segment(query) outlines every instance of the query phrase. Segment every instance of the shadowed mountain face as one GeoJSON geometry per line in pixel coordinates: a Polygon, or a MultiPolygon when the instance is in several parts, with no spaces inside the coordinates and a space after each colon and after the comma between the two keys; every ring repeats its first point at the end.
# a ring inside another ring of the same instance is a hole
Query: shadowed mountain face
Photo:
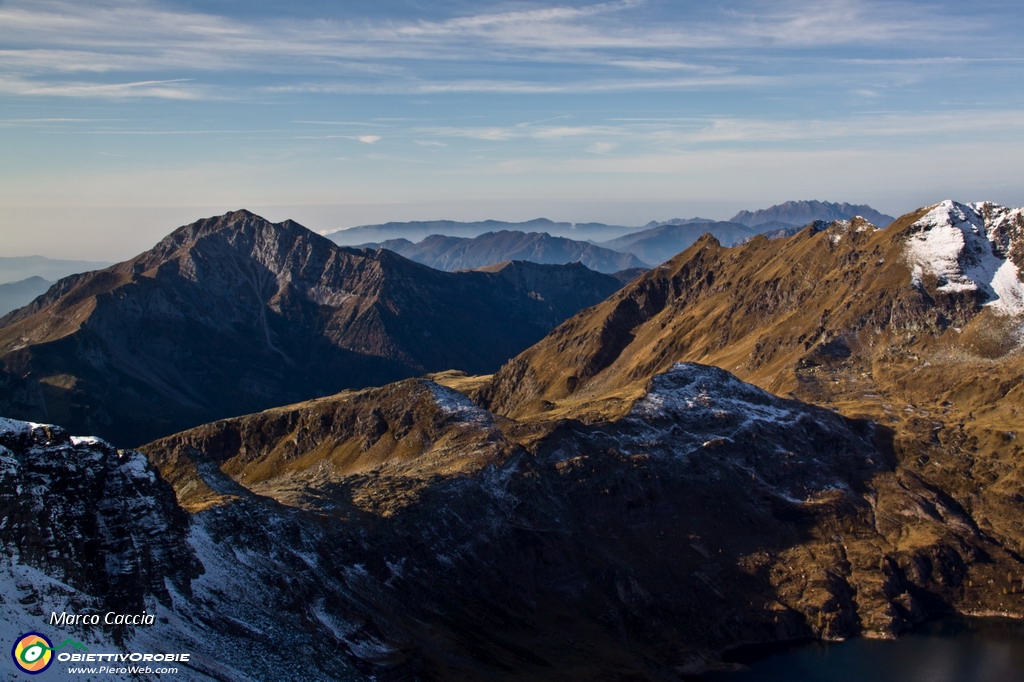
{"type": "Polygon", "coordinates": [[[479,268],[510,260],[522,260],[544,264],[560,264],[578,262],[595,271],[609,273],[645,266],[644,262],[632,254],[612,250],[586,242],[552,236],[545,233],[527,233],[515,231],[498,231],[484,234],[474,238],[468,238],[432,235],[415,244],[405,239],[388,240],[379,244],[364,245],[391,250],[410,259],[437,269],[449,271],[479,268]]]}
{"type": "Polygon", "coordinates": [[[64,279],[31,305],[0,319],[0,356],[10,381],[23,385],[20,393],[42,399],[8,414],[48,422],[134,444],[197,423],[335,392],[343,388],[379,384],[428,371],[454,368],[476,373],[488,373],[579,309],[600,301],[620,286],[614,278],[579,267],[508,265],[508,272],[445,273],[426,268],[391,253],[342,248],[291,221],[275,225],[244,211],[183,226],[143,255],[106,269],[64,279]],[[520,270],[536,270],[526,286],[520,270]]]}

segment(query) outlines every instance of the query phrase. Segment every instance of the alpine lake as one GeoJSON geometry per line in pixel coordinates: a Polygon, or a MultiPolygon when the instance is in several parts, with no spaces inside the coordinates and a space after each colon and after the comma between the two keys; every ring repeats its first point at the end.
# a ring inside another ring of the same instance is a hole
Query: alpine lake
{"type": "Polygon", "coordinates": [[[795,644],[784,647],[747,647],[735,652],[726,659],[742,669],[734,671],[710,673],[699,678],[708,682],[1024,682],[1024,622],[1004,619],[960,618],[929,623],[894,640],[856,638],[836,643],[795,644]]]}

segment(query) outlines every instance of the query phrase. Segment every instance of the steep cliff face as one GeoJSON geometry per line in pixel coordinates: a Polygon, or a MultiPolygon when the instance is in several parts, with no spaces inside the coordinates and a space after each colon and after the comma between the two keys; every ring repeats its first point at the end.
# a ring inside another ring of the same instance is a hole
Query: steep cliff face
{"type": "MultiPolygon", "coordinates": [[[[5,636],[43,627],[52,612],[141,614],[171,607],[171,590],[185,588],[200,569],[185,543],[190,522],[187,514],[177,505],[171,487],[158,477],[140,452],[119,451],[100,439],[71,437],[59,427],[0,419],[0,555],[0,584],[4,585],[0,598],[5,636]]],[[[97,639],[122,637],[123,631],[111,629],[94,633],[97,639]]]]}
{"type": "Polygon", "coordinates": [[[480,374],[492,371],[583,306],[595,304],[620,287],[616,279],[576,266],[551,266],[528,287],[501,273],[442,273],[387,252],[345,249],[289,220],[276,225],[250,213],[241,211],[183,226],[139,257],[103,270],[64,279],[33,304],[0,320],[0,357],[15,382],[27,378],[42,391],[37,401],[18,400],[16,416],[60,423],[78,431],[96,433],[128,445],[217,418],[338,392],[341,388],[377,385],[428,371],[459,369],[480,374]]]}

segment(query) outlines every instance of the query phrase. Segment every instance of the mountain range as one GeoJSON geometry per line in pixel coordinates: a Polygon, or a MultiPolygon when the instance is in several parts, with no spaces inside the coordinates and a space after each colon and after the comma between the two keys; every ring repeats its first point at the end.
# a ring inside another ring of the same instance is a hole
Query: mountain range
{"type": "Polygon", "coordinates": [[[751,227],[759,227],[759,232],[783,228],[787,226],[803,226],[816,221],[831,222],[837,220],[848,220],[860,217],[884,229],[896,219],[881,213],[867,205],[855,205],[844,202],[837,203],[812,200],[810,201],[789,201],[764,209],[753,211],[741,211],[731,218],[730,222],[738,223],[751,227]]]}
{"type": "Polygon", "coordinates": [[[40,256],[22,256],[18,257],[0,256],[0,284],[22,281],[32,277],[39,277],[49,281],[53,281],[74,274],[98,269],[109,266],[110,262],[59,259],[48,258],[40,256]]]}
{"type": "Polygon", "coordinates": [[[148,610],[161,624],[151,629],[71,629],[66,634],[87,639],[92,650],[117,650],[119,638],[133,648],[190,651],[193,679],[267,679],[300,666],[302,679],[594,679],[600,675],[652,680],[696,673],[715,665],[717,653],[737,643],[809,636],[836,638],[861,633],[890,636],[948,604],[966,608],[1007,610],[1007,598],[986,586],[1020,570],[1018,560],[980,530],[959,504],[927,481],[896,469],[890,441],[869,424],[769,394],[713,367],[679,363],[652,378],[623,415],[610,419],[517,422],[486,411],[449,386],[466,380],[456,375],[406,381],[202,426],[144,446],[145,457],[56,429],[17,422],[0,423],[0,444],[10,453],[0,474],[11,513],[0,534],[11,562],[5,562],[4,622],[12,629],[32,627],[32,613],[148,610]],[[74,524],[54,500],[78,499],[74,524]],[[52,536],[62,549],[48,552],[31,539],[52,536]]]}
{"type": "Polygon", "coordinates": [[[728,249],[708,234],[661,267],[646,274],[584,315],[576,316],[501,369],[493,386],[508,386],[512,392],[497,391],[503,410],[518,414],[538,399],[578,401],[577,393],[618,391],[683,359],[722,366],[777,393],[792,392],[819,400],[836,392],[820,372],[838,365],[859,380],[871,375],[871,385],[857,387],[875,395],[878,381],[888,381],[896,359],[956,347],[981,361],[994,357],[1016,358],[1017,337],[1008,332],[1024,309],[1024,291],[1017,273],[1024,263],[1021,211],[984,203],[968,205],[947,202],[904,216],[884,231],[862,220],[812,224],[790,239],[770,240],[762,236],[728,249]]]}
{"type": "MultiPolygon", "coordinates": [[[[652,221],[641,227],[631,227],[593,223],[556,222],[543,218],[522,222],[507,222],[494,220],[463,222],[449,220],[398,222],[358,226],[326,233],[328,238],[342,245],[379,244],[389,240],[402,239],[412,242],[418,242],[433,235],[470,238],[496,232],[546,233],[552,236],[599,243],[606,242],[631,234],[666,225],[682,226],[694,223],[717,223],[707,218],[672,219],[664,221],[652,221]]],[[[846,220],[860,216],[881,227],[887,226],[894,219],[877,211],[868,205],[816,201],[791,201],[753,212],[742,211],[727,222],[758,228],[759,232],[806,225],[817,220],[846,220]]]]}
{"type": "Polygon", "coordinates": [[[447,220],[400,222],[358,226],[327,233],[326,237],[341,245],[355,245],[369,243],[379,243],[393,239],[403,239],[414,242],[422,240],[432,235],[473,238],[487,233],[500,232],[546,233],[553,236],[585,240],[590,239],[610,239],[631,232],[636,228],[595,223],[577,223],[553,221],[543,218],[520,222],[509,222],[494,220],[467,222],[447,220]]]}
{"type": "Polygon", "coordinates": [[[37,276],[33,276],[25,279],[0,285],[0,316],[26,305],[43,293],[51,286],[52,282],[37,276]]]}
{"type": "Polygon", "coordinates": [[[813,221],[849,220],[859,215],[884,228],[894,219],[865,205],[812,201],[789,202],[754,212],[742,211],[730,221],[722,222],[702,218],[676,219],[661,222],[653,221],[642,228],[630,228],[593,223],[556,223],[543,218],[523,223],[433,221],[360,226],[327,234],[336,243],[390,249],[418,262],[443,270],[470,269],[504,261],[521,259],[544,263],[565,263],[578,260],[595,270],[611,273],[627,269],[660,264],[693,243],[704,233],[711,233],[724,245],[737,244],[759,233],[787,236],[813,221]]]}
{"type": "Polygon", "coordinates": [[[600,244],[608,249],[631,253],[653,266],[662,263],[688,247],[705,234],[710,234],[725,245],[733,245],[759,234],[758,230],[733,222],[688,222],[659,225],[600,244]]]}
{"type": "Polygon", "coordinates": [[[53,422],[130,445],[221,417],[443,369],[489,373],[579,309],[601,301],[621,285],[618,280],[577,265],[554,266],[515,262],[489,272],[442,273],[388,252],[343,248],[293,222],[275,224],[242,210],[179,228],[149,251],[110,268],[65,278],[31,304],[0,319],[0,356],[9,385],[19,387],[4,397],[6,415],[53,422]]]}
{"type": "MultiPolygon", "coordinates": [[[[197,425],[129,450],[39,424],[0,419],[1,620],[11,641],[51,611],[149,610],[159,621],[153,628],[78,628],[65,631],[101,651],[160,647],[193,652],[185,679],[448,680],[686,679],[722,665],[722,653],[743,644],[810,638],[892,637],[927,619],[956,613],[1024,618],[1024,497],[1021,490],[1024,291],[1024,209],[947,201],[906,214],[884,230],[861,218],[810,224],[790,238],[755,237],[730,248],[707,234],[667,261],[570,316],[498,368],[433,372],[197,425]]],[[[535,277],[553,267],[555,291],[572,287],[584,266],[494,266],[494,272],[440,273],[382,251],[341,249],[290,223],[273,225],[244,212],[183,227],[134,261],[60,283],[30,307],[0,320],[5,362],[24,350],[35,363],[31,374],[8,371],[1,379],[31,397],[31,379],[45,372],[56,385],[57,330],[94,329],[106,314],[131,330],[135,317],[170,310],[185,281],[206,286],[189,301],[188,314],[235,323],[194,327],[166,344],[194,348],[212,333],[244,359],[251,339],[267,340],[263,353],[290,371],[295,356],[284,328],[259,319],[302,306],[300,295],[354,270],[370,276],[346,283],[349,296],[371,291],[355,310],[394,311],[395,329],[427,329],[442,295],[467,297],[502,276],[529,300],[548,302],[535,277]],[[169,281],[142,303],[128,287],[153,287],[145,278],[169,281]]],[[[75,330],[80,359],[110,368],[117,357],[75,330]]],[[[486,323],[508,333],[538,312],[510,306],[486,323]]],[[[325,301],[324,317],[287,315],[288,325],[362,317],[325,301]]],[[[400,334],[388,348],[415,349],[400,334]]],[[[367,323],[357,338],[378,339],[367,323]]],[[[96,403],[117,409],[118,396],[96,403]]]]}
{"type": "Polygon", "coordinates": [[[429,236],[415,244],[406,239],[391,239],[378,244],[374,243],[359,245],[364,248],[383,248],[435,269],[450,271],[478,268],[510,260],[520,260],[543,264],[560,264],[579,262],[593,270],[610,274],[632,268],[644,268],[647,264],[631,253],[606,248],[587,242],[552,236],[546,233],[528,233],[505,230],[483,234],[472,238],[446,236],[437,234],[429,236]]]}

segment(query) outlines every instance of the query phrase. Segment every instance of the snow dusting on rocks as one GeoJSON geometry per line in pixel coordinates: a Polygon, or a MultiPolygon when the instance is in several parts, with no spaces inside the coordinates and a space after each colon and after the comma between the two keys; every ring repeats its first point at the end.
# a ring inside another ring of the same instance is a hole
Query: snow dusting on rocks
{"type": "Polygon", "coordinates": [[[463,394],[455,390],[433,382],[426,382],[439,409],[459,421],[468,422],[484,426],[489,426],[493,424],[493,417],[490,412],[478,406],[463,394]]]}
{"type": "Polygon", "coordinates": [[[676,363],[667,372],[654,376],[645,394],[622,420],[600,429],[604,436],[610,436],[625,453],[646,454],[697,463],[706,474],[722,468],[741,471],[766,492],[799,503],[828,490],[847,490],[860,471],[880,466],[870,441],[870,426],[853,422],[829,410],[777,397],[718,368],[691,363],[676,363]]]}
{"type": "Polygon", "coordinates": [[[949,293],[978,290],[985,298],[985,305],[1003,315],[1024,315],[1024,285],[1021,281],[1018,265],[1010,256],[1014,248],[1020,249],[1024,231],[1024,208],[1010,209],[988,202],[962,204],[947,200],[935,206],[911,226],[915,230],[907,243],[906,258],[912,269],[912,280],[915,286],[921,286],[924,277],[930,275],[938,280],[938,291],[949,293]]]}
{"type": "Polygon", "coordinates": [[[647,419],[667,418],[698,422],[710,427],[717,423],[724,427],[718,436],[724,437],[752,420],[790,424],[801,416],[779,398],[718,368],[690,363],[676,363],[669,371],[654,377],[650,389],[645,396],[634,404],[631,414],[647,419]]]}

